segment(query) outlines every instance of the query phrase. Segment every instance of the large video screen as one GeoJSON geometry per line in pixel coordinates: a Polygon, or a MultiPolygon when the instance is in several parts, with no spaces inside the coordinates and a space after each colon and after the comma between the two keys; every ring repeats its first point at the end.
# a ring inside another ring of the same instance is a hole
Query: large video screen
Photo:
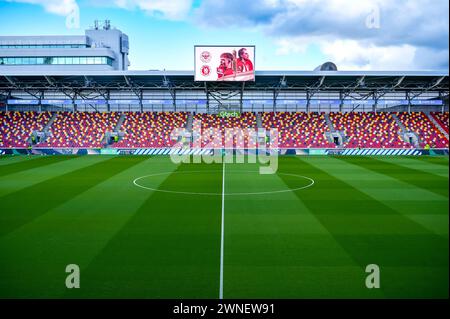
{"type": "Polygon", "coordinates": [[[195,69],[195,81],[255,81],[255,46],[194,46],[195,61],[194,63],[195,69]]]}

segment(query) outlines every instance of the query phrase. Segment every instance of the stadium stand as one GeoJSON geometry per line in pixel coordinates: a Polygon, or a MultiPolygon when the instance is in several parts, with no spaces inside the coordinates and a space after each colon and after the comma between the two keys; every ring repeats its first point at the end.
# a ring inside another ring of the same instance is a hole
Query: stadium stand
{"type": "Polygon", "coordinates": [[[157,147],[172,147],[177,141],[171,140],[170,133],[176,128],[182,128],[186,126],[187,112],[126,112],[126,117],[121,127],[121,131],[125,132],[125,136],[118,142],[111,146],[115,148],[134,148],[157,147]]]}
{"type": "MultiPolygon", "coordinates": [[[[256,114],[249,112],[244,112],[238,117],[220,117],[217,115],[201,113],[194,115],[193,132],[202,132],[201,147],[219,148],[227,146],[231,146],[235,148],[243,148],[247,147],[252,148],[256,148],[256,138],[250,138],[252,129],[256,133],[256,114]],[[238,137],[233,137],[237,135],[230,128],[236,128],[241,130],[242,134],[238,133],[238,137]]],[[[199,146],[195,142],[193,147],[199,146]]]]}
{"type": "Polygon", "coordinates": [[[309,113],[299,112],[295,113],[285,112],[271,112],[267,113],[263,113],[262,116],[263,127],[267,130],[274,128],[278,129],[279,133],[279,147],[284,148],[334,148],[337,146],[333,143],[330,143],[326,138],[325,133],[328,129],[323,113],[309,113]]]}
{"type": "Polygon", "coordinates": [[[397,112],[396,114],[399,119],[407,129],[419,135],[420,141],[420,146],[423,147],[428,144],[433,148],[448,148],[449,143],[447,139],[435,126],[423,112],[413,112],[409,113],[405,112],[397,112]]]}
{"type": "Polygon", "coordinates": [[[438,123],[444,130],[448,135],[449,131],[449,113],[447,112],[441,113],[443,112],[432,112],[431,114],[438,123]]]}
{"type": "Polygon", "coordinates": [[[412,145],[402,140],[400,133],[401,129],[393,118],[390,113],[356,112],[351,112],[347,113],[330,113],[329,115],[335,129],[340,131],[344,131],[348,141],[344,142],[344,147],[351,148],[413,148],[412,145]]]}
{"type": "MultiPolygon", "coordinates": [[[[325,118],[324,113],[288,112],[268,112],[258,114],[262,120],[257,122],[257,115],[251,112],[245,112],[236,117],[222,117],[212,114],[200,113],[194,114],[192,127],[194,135],[202,133],[201,139],[192,143],[191,147],[202,147],[219,148],[231,146],[235,148],[256,147],[256,138],[249,139],[250,132],[256,132],[259,123],[266,131],[275,128],[279,131],[279,148],[337,148],[325,135],[332,130],[343,132],[345,136],[342,147],[347,148],[415,148],[411,144],[404,141],[402,137],[402,130],[415,133],[419,138],[419,146],[424,148],[427,144],[433,148],[448,148],[449,142],[444,133],[449,131],[449,118],[448,113],[433,112],[428,115],[420,112],[406,113],[368,112],[331,113],[325,118]],[[241,129],[245,134],[241,138],[237,138],[231,128],[241,129]],[[437,125],[442,126],[442,130],[438,129],[437,125]]],[[[177,141],[170,139],[170,133],[176,128],[186,128],[189,112],[127,112],[123,113],[113,112],[98,113],[86,112],[58,112],[51,124],[52,112],[0,112],[1,129],[0,134],[0,148],[28,148],[32,131],[43,131],[46,125],[49,126],[50,137],[35,146],[43,148],[100,148],[105,146],[104,133],[114,130],[121,115],[125,118],[119,130],[124,133],[124,137],[110,147],[115,148],[159,148],[172,147],[177,141]]]]}
{"type": "Polygon", "coordinates": [[[88,148],[99,148],[104,146],[104,141],[103,141],[106,131],[113,129],[119,118],[119,114],[116,112],[106,112],[102,113],[96,112],[59,112],[56,117],[49,130],[52,136],[48,137],[46,141],[37,144],[38,147],[47,147],[58,148],[65,147],[88,148]]]}
{"type": "Polygon", "coordinates": [[[29,145],[28,141],[33,131],[39,131],[43,129],[51,117],[51,112],[0,112],[0,147],[9,148],[21,148],[28,147],[29,145]]]}

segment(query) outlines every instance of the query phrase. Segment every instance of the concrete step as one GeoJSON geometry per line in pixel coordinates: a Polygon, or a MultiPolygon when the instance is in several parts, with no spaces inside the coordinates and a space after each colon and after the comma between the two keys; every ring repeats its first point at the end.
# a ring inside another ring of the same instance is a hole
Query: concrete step
{"type": "Polygon", "coordinates": [[[192,112],[190,112],[189,111],[188,116],[186,123],[186,127],[185,127],[187,131],[192,132],[193,122],[193,117],[194,117],[192,112]]]}
{"type": "Polygon", "coordinates": [[[401,139],[406,142],[409,143],[409,137],[413,137],[413,141],[412,145],[417,148],[420,148],[420,139],[419,135],[415,132],[409,131],[396,115],[397,114],[391,113],[392,117],[400,128],[401,129],[400,136],[401,139]]]}
{"type": "Polygon", "coordinates": [[[121,115],[114,129],[114,132],[119,132],[124,121],[126,117],[125,113],[121,113],[121,115]]]}
{"type": "Polygon", "coordinates": [[[52,114],[52,116],[49,121],[45,126],[42,131],[44,132],[48,131],[51,126],[55,120],[57,116],[57,113],[56,112],[52,114]]]}
{"type": "Polygon", "coordinates": [[[438,123],[436,119],[429,113],[425,113],[426,115],[435,126],[447,139],[447,140],[449,139],[449,135],[448,134],[441,125],[442,124],[438,123]]]}
{"type": "Polygon", "coordinates": [[[256,122],[258,130],[259,128],[263,128],[262,120],[262,116],[260,112],[257,112],[256,115],[256,122]]]}
{"type": "Polygon", "coordinates": [[[328,113],[327,113],[323,115],[325,116],[324,117],[328,127],[330,131],[330,132],[334,132],[336,131],[332,122],[330,118],[328,113]]]}
{"type": "Polygon", "coordinates": [[[407,130],[403,123],[400,121],[396,114],[392,113],[391,114],[391,115],[399,127],[401,128],[402,132],[407,132],[407,130]]]}

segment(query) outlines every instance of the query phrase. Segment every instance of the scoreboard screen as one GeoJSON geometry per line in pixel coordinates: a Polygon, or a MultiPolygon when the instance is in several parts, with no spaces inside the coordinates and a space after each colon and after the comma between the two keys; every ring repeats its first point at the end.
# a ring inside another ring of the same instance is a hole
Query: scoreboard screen
{"type": "Polygon", "coordinates": [[[195,46],[194,51],[195,59],[194,63],[195,71],[195,81],[233,81],[238,82],[255,80],[255,46],[195,46]]]}

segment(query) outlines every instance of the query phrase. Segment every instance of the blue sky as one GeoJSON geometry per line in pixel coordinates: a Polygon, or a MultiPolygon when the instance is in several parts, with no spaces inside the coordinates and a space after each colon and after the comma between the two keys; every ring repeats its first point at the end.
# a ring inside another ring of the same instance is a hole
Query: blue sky
{"type": "Polygon", "coordinates": [[[178,70],[193,70],[193,46],[197,44],[256,45],[256,69],[261,70],[311,70],[323,62],[334,61],[340,70],[433,70],[448,71],[449,33],[448,0],[262,0],[258,1],[226,0],[8,0],[0,0],[0,35],[28,35],[83,34],[85,29],[93,25],[94,20],[111,19],[111,24],[126,33],[130,39],[130,69],[141,70],[155,69],[178,70]],[[79,28],[67,28],[65,19],[75,9],[79,10],[79,28]]]}

